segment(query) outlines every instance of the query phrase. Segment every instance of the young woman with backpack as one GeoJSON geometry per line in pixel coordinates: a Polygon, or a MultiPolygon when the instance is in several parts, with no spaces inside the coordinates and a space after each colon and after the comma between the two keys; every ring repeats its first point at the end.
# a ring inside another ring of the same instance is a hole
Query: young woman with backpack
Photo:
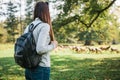
{"type": "MultiPolygon", "coordinates": [[[[51,21],[50,16],[48,4],[47,2],[37,2],[34,9],[34,21],[32,23],[35,25],[39,23],[41,23],[34,29],[33,34],[36,44],[36,50],[39,55],[42,55],[41,59],[41,63],[40,61],[39,66],[34,69],[25,69],[25,79],[28,80],[49,80],[50,76],[50,51],[56,48],[58,44],[56,40],[54,39],[54,35],[53,33],[51,21]]],[[[25,33],[29,32],[28,31],[28,26],[27,26],[24,32],[25,33]]]]}

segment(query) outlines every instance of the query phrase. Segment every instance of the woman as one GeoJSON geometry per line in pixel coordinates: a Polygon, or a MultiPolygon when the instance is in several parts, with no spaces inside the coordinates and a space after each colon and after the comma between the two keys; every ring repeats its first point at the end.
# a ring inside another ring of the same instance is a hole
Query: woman
{"type": "MultiPolygon", "coordinates": [[[[49,52],[57,47],[57,43],[58,45],[57,41],[54,40],[54,36],[51,23],[49,10],[48,3],[44,2],[37,2],[35,6],[34,13],[34,21],[32,23],[35,25],[39,23],[41,23],[34,29],[33,34],[35,39],[36,45],[36,49],[37,53],[41,55],[42,53],[42,58],[41,62],[40,62],[38,67],[34,69],[25,69],[25,76],[26,80],[49,80],[50,74],[50,54],[49,52]]],[[[27,27],[24,32],[25,34],[28,30],[28,27],[27,27]]]]}

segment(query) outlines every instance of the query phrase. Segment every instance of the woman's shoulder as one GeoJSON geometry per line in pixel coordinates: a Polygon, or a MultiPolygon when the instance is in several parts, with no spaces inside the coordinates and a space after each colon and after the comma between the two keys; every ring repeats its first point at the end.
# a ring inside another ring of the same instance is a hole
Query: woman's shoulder
{"type": "Polygon", "coordinates": [[[38,18],[37,18],[32,22],[35,23],[41,23],[42,26],[50,27],[50,25],[49,24],[44,22],[38,18]]]}
{"type": "Polygon", "coordinates": [[[44,23],[44,22],[40,25],[42,25],[42,28],[49,30],[50,30],[50,25],[48,23],[44,23]]]}

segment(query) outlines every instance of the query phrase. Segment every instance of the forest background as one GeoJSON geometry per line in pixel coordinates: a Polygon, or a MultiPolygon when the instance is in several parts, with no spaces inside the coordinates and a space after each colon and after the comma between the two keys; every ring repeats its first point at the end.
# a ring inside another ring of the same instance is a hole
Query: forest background
{"type": "MultiPolygon", "coordinates": [[[[97,45],[106,44],[118,44],[120,41],[120,29],[119,12],[120,14],[119,0],[48,0],[49,4],[52,22],[55,35],[56,38],[59,43],[69,43],[89,45],[94,45],[99,44],[97,45]]],[[[17,38],[22,34],[25,28],[33,19],[33,12],[34,6],[37,1],[41,1],[41,0],[18,0],[20,1],[14,0],[1,0],[0,3],[0,43],[7,43],[12,42],[14,43],[16,39],[17,38]]],[[[42,1],[46,1],[47,0],[43,0],[42,1]]]]}

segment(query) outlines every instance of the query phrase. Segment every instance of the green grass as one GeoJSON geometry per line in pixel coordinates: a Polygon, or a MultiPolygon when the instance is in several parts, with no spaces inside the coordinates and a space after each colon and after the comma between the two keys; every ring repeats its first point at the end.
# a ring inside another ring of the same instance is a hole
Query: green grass
{"type": "MultiPolygon", "coordinates": [[[[54,50],[51,54],[51,79],[49,80],[106,80],[120,80],[120,54],[105,52],[102,54],[90,54],[86,53],[78,54],[67,49],[67,50],[60,51],[56,52],[54,50]]],[[[24,80],[24,69],[20,68],[19,66],[15,64],[13,56],[13,46],[10,46],[6,48],[7,45],[4,45],[0,51],[0,80],[24,80]]]]}

